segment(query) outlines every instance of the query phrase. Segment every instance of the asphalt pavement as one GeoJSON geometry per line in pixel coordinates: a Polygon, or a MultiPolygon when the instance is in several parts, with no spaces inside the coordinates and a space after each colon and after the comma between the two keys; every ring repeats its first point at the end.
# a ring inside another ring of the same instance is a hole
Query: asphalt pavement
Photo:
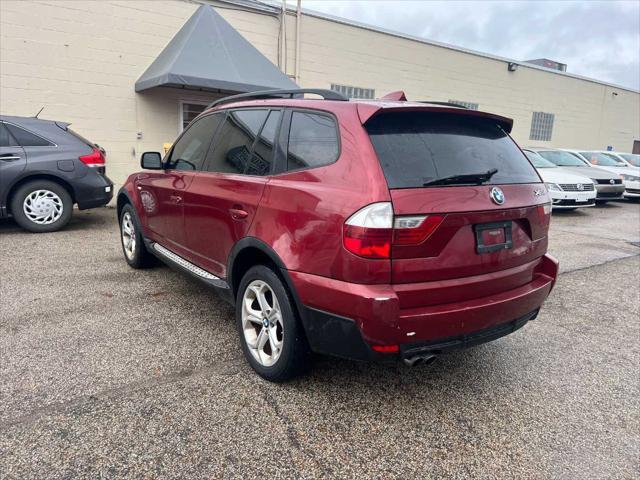
{"type": "Polygon", "coordinates": [[[619,202],[572,213],[553,214],[549,251],[561,260],[561,277],[537,319],[515,333],[494,342],[442,357],[430,366],[364,364],[320,357],[309,375],[284,385],[269,384],[254,374],[243,359],[234,325],[232,309],[195,280],[163,266],[144,271],[131,270],[122,258],[114,209],[77,212],[65,231],[39,235],[22,232],[11,220],[0,221],[0,478],[413,478],[639,478],[640,466],[640,204],[619,202]]]}

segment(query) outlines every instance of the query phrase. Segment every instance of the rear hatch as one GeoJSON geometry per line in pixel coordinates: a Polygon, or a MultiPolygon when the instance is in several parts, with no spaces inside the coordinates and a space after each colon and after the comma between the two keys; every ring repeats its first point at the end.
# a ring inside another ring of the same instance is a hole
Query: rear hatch
{"type": "MultiPolygon", "coordinates": [[[[444,112],[428,111],[384,111],[368,119],[365,125],[385,175],[390,191],[396,224],[424,231],[424,235],[402,233],[399,237],[396,229],[392,251],[392,282],[397,284],[443,281],[465,277],[465,291],[451,297],[472,298],[515,288],[531,281],[537,264],[547,248],[547,234],[550,210],[547,192],[536,171],[505,130],[503,123],[496,122],[494,117],[448,110],[444,112]],[[489,286],[485,274],[489,274],[493,280],[489,286]],[[471,277],[483,275],[476,284],[471,277]],[[408,219],[406,224],[398,223],[400,219],[408,219]]],[[[427,297],[414,300],[422,305],[431,303],[427,297]]],[[[402,302],[404,307],[417,306],[412,302],[402,302]]]]}

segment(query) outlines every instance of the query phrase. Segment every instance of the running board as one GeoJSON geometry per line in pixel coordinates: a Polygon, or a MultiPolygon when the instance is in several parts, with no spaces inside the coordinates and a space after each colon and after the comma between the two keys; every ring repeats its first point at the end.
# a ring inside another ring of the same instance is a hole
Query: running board
{"type": "Polygon", "coordinates": [[[173,252],[164,247],[158,243],[152,243],[152,247],[155,252],[156,253],[173,264],[183,269],[211,285],[220,288],[228,289],[229,287],[225,281],[209,272],[199,267],[173,252]]]}

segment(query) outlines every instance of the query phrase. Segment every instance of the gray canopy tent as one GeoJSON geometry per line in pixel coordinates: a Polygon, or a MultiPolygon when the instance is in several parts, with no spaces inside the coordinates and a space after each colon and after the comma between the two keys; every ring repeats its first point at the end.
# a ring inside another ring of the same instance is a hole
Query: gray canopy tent
{"type": "Polygon", "coordinates": [[[140,92],[156,87],[172,87],[221,92],[249,92],[268,89],[290,89],[298,86],[254,47],[210,6],[201,5],[138,80],[135,85],[135,91],[140,92]]]}

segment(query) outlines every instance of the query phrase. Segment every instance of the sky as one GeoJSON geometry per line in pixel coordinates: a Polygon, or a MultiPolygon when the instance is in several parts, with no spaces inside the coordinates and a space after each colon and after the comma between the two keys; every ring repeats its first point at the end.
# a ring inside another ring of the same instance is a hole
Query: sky
{"type": "Polygon", "coordinates": [[[398,32],[495,55],[519,60],[547,58],[567,64],[568,72],[640,90],[640,0],[602,1],[555,1],[549,0],[527,1],[505,1],[345,0],[302,0],[303,8],[317,11],[398,32]]]}

